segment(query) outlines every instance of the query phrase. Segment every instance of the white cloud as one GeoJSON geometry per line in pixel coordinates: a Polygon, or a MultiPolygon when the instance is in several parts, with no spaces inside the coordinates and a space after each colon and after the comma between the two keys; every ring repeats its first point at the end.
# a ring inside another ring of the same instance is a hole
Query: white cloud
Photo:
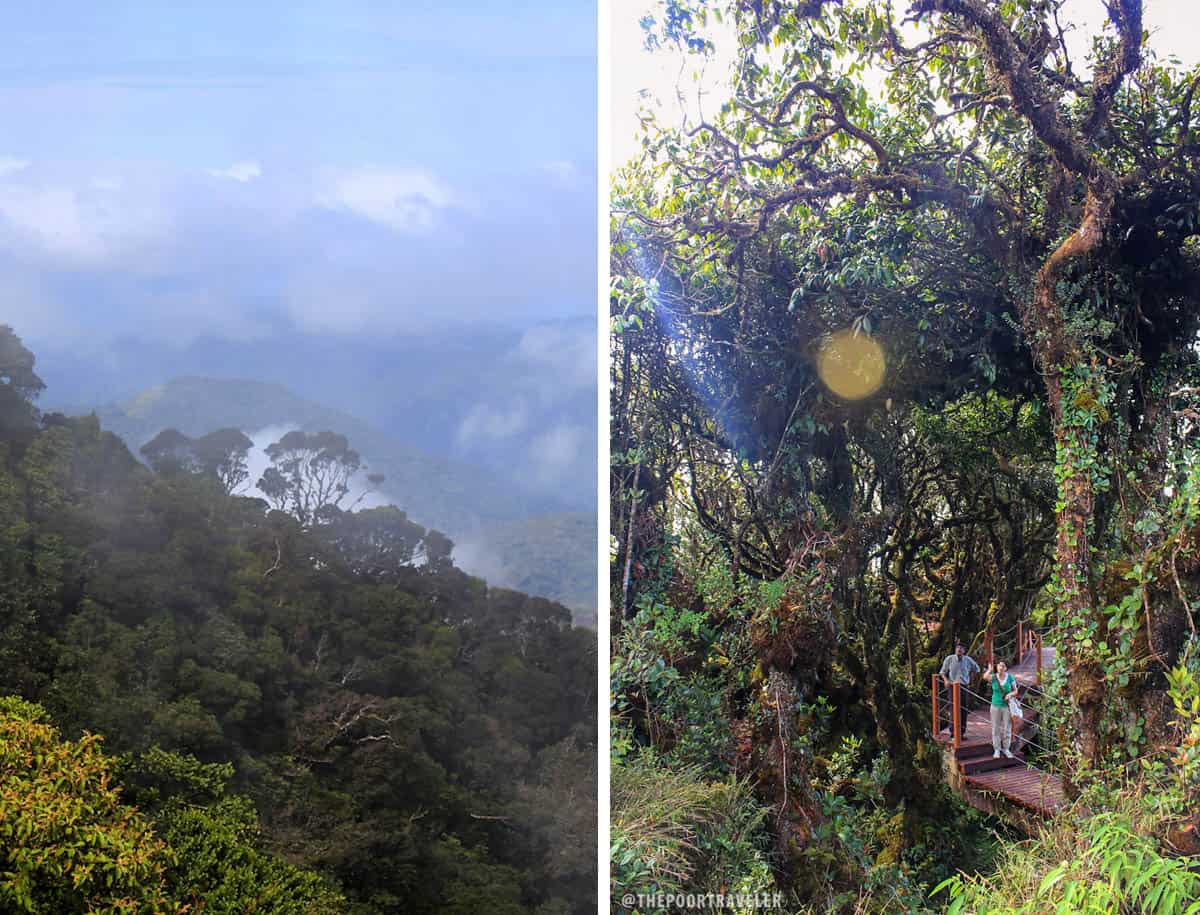
{"type": "Polygon", "coordinates": [[[263,174],[260,164],[256,162],[245,161],[236,163],[224,169],[206,169],[207,174],[215,177],[226,178],[242,183],[246,183],[259,177],[263,174]]]}
{"type": "Polygon", "coordinates": [[[294,276],[290,277],[281,297],[289,317],[304,331],[312,333],[352,333],[370,329],[391,330],[389,309],[370,285],[345,282],[344,277],[331,276],[319,269],[298,269],[294,276]]]}
{"type": "MultiPolygon", "coordinates": [[[[248,184],[208,176],[202,167],[176,168],[151,162],[46,163],[31,155],[32,165],[0,179],[0,272],[24,277],[39,292],[21,297],[27,303],[49,299],[63,306],[56,311],[29,304],[37,327],[61,322],[67,313],[104,338],[126,335],[187,343],[199,336],[255,340],[278,320],[302,332],[341,334],[419,333],[446,323],[502,314],[508,320],[541,320],[561,302],[578,302],[596,268],[576,225],[530,226],[524,211],[492,196],[488,186],[469,191],[448,185],[421,165],[406,171],[371,168],[322,171],[303,166],[273,168],[248,184]],[[338,220],[314,203],[319,193],[326,205],[348,214],[338,220]],[[96,323],[101,309],[111,311],[111,321],[96,323]],[[487,251],[486,259],[468,257],[470,251],[487,251]]],[[[506,409],[521,400],[529,410],[531,427],[543,398],[569,395],[578,366],[566,361],[554,381],[517,398],[486,398],[506,409]]],[[[527,357],[519,353],[516,340],[503,367],[521,379],[546,378],[534,339],[527,357]]],[[[527,188],[527,206],[550,208],[555,195],[545,184],[527,188]]],[[[594,376],[595,354],[587,361],[594,376]]]]}
{"type": "Polygon", "coordinates": [[[120,188],[103,187],[90,182],[78,187],[65,183],[37,184],[0,182],[0,244],[9,249],[25,247],[75,262],[93,263],[107,260],[133,247],[162,237],[166,227],[166,216],[153,193],[137,194],[116,193],[120,188]]]}
{"type": "Polygon", "coordinates": [[[527,409],[522,403],[509,408],[494,408],[478,403],[461,422],[457,431],[457,439],[460,445],[502,440],[510,437],[522,431],[528,423],[529,418],[527,409]]]}
{"type": "Polygon", "coordinates": [[[537,437],[532,444],[531,455],[539,478],[543,481],[552,481],[575,467],[581,456],[586,438],[585,430],[577,425],[564,424],[555,427],[537,437]]]}
{"type": "Polygon", "coordinates": [[[569,388],[594,387],[596,379],[597,356],[595,331],[590,327],[571,327],[555,324],[544,324],[529,328],[523,334],[513,354],[517,361],[548,369],[554,373],[556,383],[569,388]]]}
{"type": "Polygon", "coordinates": [[[415,169],[384,169],[369,166],[360,168],[333,170],[327,173],[317,197],[318,207],[350,212],[396,231],[423,234],[434,228],[438,214],[455,203],[455,196],[448,186],[432,173],[415,169]]]}
{"type": "Polygon", "coordinates": [[[4,156],[0,156],[0,177],[3,177],[20,172],[26,169],[30,164],[29,160],[19,159],[14,157],[4,156]]]}
{"type": "Polygon", "coordinates": [[[48,249],[80,254],[95,254],[98,241],[89,231],[81,210],[77,196],[72,189],[60,187],[36,188],[21,186],[6,186],[0,193],[0,213],[10,226],[37,239],[48,249]]]}

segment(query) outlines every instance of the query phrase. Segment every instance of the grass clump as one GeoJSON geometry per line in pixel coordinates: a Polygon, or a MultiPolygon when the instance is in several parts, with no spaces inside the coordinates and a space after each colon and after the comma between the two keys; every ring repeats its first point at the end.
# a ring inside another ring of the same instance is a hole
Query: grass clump
{"type": "Polygon", "coordinates": [[[757,805],[745,781],[706,781],[698,767],[671,771],[640,759],[613,766],[611,781],[611,874],[614,900],[626,893],[765,893],[773,886],[765,852],[764,811],[757,805]]]}

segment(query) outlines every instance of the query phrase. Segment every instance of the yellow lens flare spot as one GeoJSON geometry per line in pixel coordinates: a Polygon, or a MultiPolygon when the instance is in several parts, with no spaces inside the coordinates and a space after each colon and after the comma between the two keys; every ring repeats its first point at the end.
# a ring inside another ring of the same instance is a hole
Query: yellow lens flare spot
{"type": "Polygon", "coordinates": [[[817,371],[822,381],[833,393],[846,400],[860,400],[874,394],[883,384],[886,372],[886,359],[883,349],[875,339],[864,333],[848,329],[833,333],[823,342],[817,355],[817,371]]]}

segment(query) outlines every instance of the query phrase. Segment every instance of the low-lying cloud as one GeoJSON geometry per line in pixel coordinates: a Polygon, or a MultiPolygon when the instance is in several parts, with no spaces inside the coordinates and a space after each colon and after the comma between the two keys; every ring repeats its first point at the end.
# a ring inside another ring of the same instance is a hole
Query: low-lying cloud
{"type": "Polygon", "coordinates": [[[258,162],[238,162],[226,168],[220,169],[209,169],[208,174],[214,177],[225,178],[241,183],[245,183],[260,177],[263,172],[258,162]]]}
{"type": "Polygon", "coordinates": [[[584,387],[594,389],[597,376],[597,355],[596,332],[594,328],[559,324],[544,324],[532,327],[525,331],[510,358],[515,363],[541,367],[553,372],[562,384],[574,388],[584,387]]]}
{"type": "Polygon", "coordinates": [[[536,437],[532,443],[531,454],[534,471],[538,479],[547,484],[560,481],[586,459],[590,463],[596,449],[591,448],[591,453],[584,451],[589,432],[584,427],[572,424],[562,424],[554,427],[536,437]]]}
{"type": "Polygon", "coordinates": [[[460,445],[467,446],[478,444],[486,445],[493,442],[510,438],[524,432],[529,424],[529,411],[523,402],[513,405],[493,408],[483,404],[476,404],[461,422],[457,434],[457,439],[460,445]]]}
{"type": "MultiPolygon", "coordinates": [[[[285,422],[245,433],[254,442],[247,455],[247,467],[249,474],[246,483],[239,494],[247,496],[262,497],[262,493],[257,487],[257,483],[271,463],[265,449],[288,433],[301,428],[299,424],[285,422]]],[[[386,494],[386,481],[378,488],[367,479],[372,470],[364,457],[364,467],[348,481],[349,493],[340,505],[344,509],[364,510],[393,504],[386,494]]]]}
{"type": "Polygon", "coordinates": [[[494,370],[503,375],[504,385],[479,385],[485,395],[471,407],[458,425],[456,440],[459,457],[478,461],[486,450],[501,450],[511,458],[519,456],[515,464],[521,478],[542,488],[592,490],[597,443],[595,427],[595,391],[597,375],[596,331],[589,321],[543,323],[527,328],[494,370]]]}
{"type": "MultiPolygon", "coordinates": [[[[0,157],[0,268],[13,283],[39,289],[38,323],[49,336],[71,333],[70,323],[88,324],[88,343],[131,337],[181,345],[201,337],[244,339],[248,332],[267,336],[281,329],[340,334],[415,332],[463,321],[534,319],[576,313],[592,305],[595,273],[591,190],[550,186],[535,167],[500,180],[475,176],[452,182],[428,167],[383,165],[283,167],[248,158],[226,166],[189,170],[110,163],[85,166],[33,163],[10,154],[0,157]],[[47,328],[50,317],[70,313],[81,319],[47,328]],[[185,313],[179,324],[160,320],[172,308],[185,313]]],[[[546,347],[534,340],[529,356],[546,347]]]]}
{"type": "Polygon", "coordinates": [[[434,230],[440,215],[455,203],[455,194],[445,182],[430,172],[417,169],[386,169],[370,166],[361,168],[331,170],[324,175],[317,197],[318,204],[327,208],[351,213],[398,232],[420,234],[434,230]]]}

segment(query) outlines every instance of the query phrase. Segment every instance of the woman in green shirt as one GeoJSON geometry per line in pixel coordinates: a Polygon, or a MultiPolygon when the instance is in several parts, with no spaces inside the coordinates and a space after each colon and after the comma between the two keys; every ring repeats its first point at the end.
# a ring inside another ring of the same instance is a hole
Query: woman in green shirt
{"type": "Polygon", "coordinates": [[[992,688],[990,715],[994,758],[999,758],[1002,753],[1011,759],[1013,755],[1010,749],[1012,733],[1012,720],[1008,700],[1017,696],[1018,688],[1014,677],[1008,673],[1006,663],[1000,660],[995,667],[995,675],[991,664],[983,675],[984,679],[990,681],[992,688]]]}

